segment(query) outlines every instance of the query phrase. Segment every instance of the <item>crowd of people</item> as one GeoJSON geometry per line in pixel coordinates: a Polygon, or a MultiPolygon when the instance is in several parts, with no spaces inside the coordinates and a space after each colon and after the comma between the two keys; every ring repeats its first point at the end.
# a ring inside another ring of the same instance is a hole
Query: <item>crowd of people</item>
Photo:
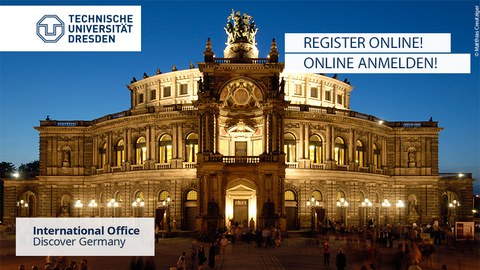
{"type": "MultiPolygon", "coordinates": [[[[69,261],[67,257],[61,256],[57,258],[55,258],[48,256],[47,255],[45,264],[41,266],[34,265],[29,269],[34,270],[38,270],[42,269],[47,270],[87,270],[89,269],[88,264],[86,259],[81,260],[79,264],[75,261],[69,261]]],[[[19,265],[18,270],[28,270],[25,265],[19,265]]]]}
{"type": "MultiPolygon", "coordinates": [[[[366,226],[352,227],[345,227],[340,221],[328,220],[326,227],[320,227],[317,242],[322,242],[323,252],[323,265],[326,269],[330,267],[330,256],[331,250],[329,242],[330,236],[333,235],[335,240],[345,240],[345,248],[350,251],[355,250],[361,252],[359,257],[364,259],[364,264],[360,270],[375,270],[380,259],[379,256],[378,248],[394,248],[394,241],[398,242],[397,249],[394,253],[393,263],[396,270],[422,270],[421,265],[430,269],[433,267],[433,259],[435,251],[442,243],[445,240],[444,246],[450,247],[454,245],[453,227],[443,227],[439,226],[438,222],[421,227],[414,223],[411,225],[389,225],[379,226],[373,222],[366,226]]],[[[345,268],[346,259],[343,253],[343,249],[339,249],[335,260],[335,264],[338,270],[345,268]]],[[[442,265],[441,270],[447,270],[447,265],[442,265]]]]}
{"type": "MultiPolygon", "coordinates": [[[[379,226],[374,223],[367,226],[347,227],[340,222],[332,220],[324,227],[320,227],[316,235],[316,243],[322,247],[318,255],[323,254],[323,265],[326,270],[334,266],[338,270],[346,270],[347,262],[347,254],[353,254],[355,260],[363,260],[361,270],[376,270],[380,259],[378,249],[383,248],[392,249],[393,258],[392,262],[396,270],[422,270],[422,266],[432,270],[435,251],[440,245],[450,246],[454,245],[453,230],[449,227],[442,228],[437,223],[420,227],[415,224],[409,225],[389,225],[379,226]],[[332,243],[335,243],[336,250],[332,250],[332,243]],[[394,241],[398,244],[394,248],[394,241]],[[334,261],[330,263],[331,257],[334,261]]],[[[218,230],[212,235],[202,235],[197,239],[193,240],[190,251],[183,251],[178,258],[176,268],[182,270],[199,269],[215,269],[218,264],[227,260],[227,245],[237,245],[241,243],[250,244],[254,243],[259,248],[278,248],[282,246],[282,240],[287,235],[278,228],[273,226],[255,230],[254,223],[244,224],[233,223],[228,229],[218,230]]],[[[87,260],[82,260],[79,264],[64,257],[52,258],[48,256],[44,266],[32,266],[31,269],[66,270],[89,270],[87,260]]],[[[154,257],[133,257],[130,266],[130,270],[151,270],[155,269],[154,257]]],[[[27,269],[24,265],[20,265],[18,269],[23,270],[27,269]]],[[[441,270],[447,270],[447,266],[443,264],[441,270]]]]}

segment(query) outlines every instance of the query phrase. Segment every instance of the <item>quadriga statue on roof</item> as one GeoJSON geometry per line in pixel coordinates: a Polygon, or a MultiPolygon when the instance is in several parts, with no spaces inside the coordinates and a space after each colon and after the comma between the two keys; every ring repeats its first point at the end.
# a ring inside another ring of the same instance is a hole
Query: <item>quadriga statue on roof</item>
{"type": "Polygon", "coordinates": [[[256,48],[256,44],[255,37],[258,30],[255,25],[253,18],[245,13],[242,16],[239,11],[235,12],[232,8],[232,13],[228,16],[227,21],[226,27],[224,27],[227,37],[226,48],[224,52],[225,58],[258,58],[258,49],[256,48]]]}

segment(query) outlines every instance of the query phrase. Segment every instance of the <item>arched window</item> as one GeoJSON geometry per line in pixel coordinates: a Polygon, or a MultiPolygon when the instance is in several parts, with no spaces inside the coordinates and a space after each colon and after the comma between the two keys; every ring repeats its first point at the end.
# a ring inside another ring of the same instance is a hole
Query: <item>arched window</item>
{"type": "Polygon", "coordinates": [[[381,151],[374,142],[373,147],[373,165],[377,168],[381,168],[381,151]]]}
{"type": "Polygon", "coordinates": [[[334,151],[334,158],[337,164],[340,165],[346,165],[346,153],[347,153],[346,149],[347,149],[346,145],[344,141],[341,137],[337,137],[335,140],[334,151]]]}
{"type": "Polygon", "coordinates": [[[317,135],[313,135],[310,137],[309,144],[309,156],[312,164],[313,163],[323,163],[323,143],[321,137],[317,135]]]}
{"type": "Polygon", "coordinates": [[[355,156],[355,162],[361,167],[365,167],[365,148],[362,142],[363,141],[358,140],[356,141],[355,156]]]}
{"type": "Polygon", "coordinates": [[[119,140],[115,147],[114,152],[115,150],[115,166],[120,167],[125,160],[125,155],[124,142],[123,140],[119,140]]]}
{"type": "Polygon", "coordinates": [[[190,190],[186,195],[186,200],[189,201],[196,201],[197,199],[197,191],[193,190],[190,190]]]}
{"type": "Polygon", "coordinates": [[[143,164],[146,160],[146,152],[147,148],[146,145],[146,141],[144,137],[139,137],[141,138],[138,138],[135,144],[135,164],[139,165],[143,164]]]}
{"type": "Polygon", "coordinates": [[[162,163],[169,163],[172,158],[172,139],[170,135],[166,134],[162,136],[161,135],[159,142],[159,162],[162,163]]]}
{"type": "Polygon", "coordinates": [[[141,200],[142,201],[144,201],[145,200],[144,195],[145,194],[141,191],[137,191],[134,196],[134,200],[138,199],[137,198],[141,200]]]}
{"type": "Polygon", "coordinates": [[[291,190],[286,190],[285,193],[285,201],[295,201],[296,199],[295,197],[295,193],[291,190]]]}
{"type": "Polygon", "coordinates": [[[314,197],[316,201],[323,201],[323,197],[322,193],[318,190],[314,190],[312,193],[312,197],[314,197]]]}
{"type": "Polygon", "coordinates": [[[132,204],[132,212],[133,216],[138,217],[144,216],[143,215],[143,208],[144,208],[146,203],[143,191],[136,191],[134,195],[134,198],[132,204]]]}
{"type": "Polygon", "coordinates": [[[191,133],[187,136],[185,144],[185,161],[188,162],[195,162],[196,160],[196,155],[198,151],[198,135],[195,133],[191,133]]]}
{"type": "Polygon", "coordinates": [[[346,199],[346,195],[345,192],[341,191],[337,191],[337,201],[343,198],[344,199],[346,199]]]}
{"type": "Polygon", "coordinates": [[[162,202],[166,200],[167,200],[167,199],[169,196],[169,192],[165,190],[162,190],[159,194],[158,198],[158,202],[162,202]]]}
{"type": "Polygon", "coordinates": [[[107,144],[105,143],[100,147],[99,152],[99,167],[102,168],[106,165],[106,156],[107,144]]]}
{"type": "Polygon", "coordinates": [[[286,133],[284,137],[284,151],[286,154],[286,162],[295,162],[296,160],[296,140],[293,134],[289,133],[286,133]]]}

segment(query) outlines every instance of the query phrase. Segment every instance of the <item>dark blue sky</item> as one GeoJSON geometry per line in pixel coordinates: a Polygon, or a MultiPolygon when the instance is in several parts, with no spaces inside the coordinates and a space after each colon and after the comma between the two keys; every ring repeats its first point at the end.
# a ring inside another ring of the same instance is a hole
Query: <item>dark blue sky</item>
{"type": "MultiPolygon", "coordinates": [[[[476,178],[480,175],[480,106],[479,58],[474,56],[474,22],[475,1],[402,1],[337,1],[333,2],[317,1],[236,1],[113,1],[95,2],[55,1],[13,2],[3,1],[2,4],[107,4],[142,4],[142,52],[54,53],[0,53],[0,161],[12,162],[17,165],[38,159],[38,132],[32,128],[48,115],[56,120],[90,120],[104,115],[129,109],[129,92],[125,86],[133,76],[141,78],[143,73],[153,74],[158,67],[165,72],[169,71],[173,63],[180,69],[188,68],[188,63],[202,61],[206,38],[211,37],[214,51],[218,57],[222,55],[226,36],[223,28],[232,8],[252,15],[258,28],[257,41],[261,57],[266,57],[272,38],[276,38],[283,59],[285,33],[451,33],[451,53],[472,53],[472,74],[455,75],[447,74],[434,75],[338,74],[341,79],[347,77],[355,88],[351,96],[351,109],[391,121],[426,121],[431,117],[444,129],[440,134],[439,164],[441,172],[472,172],[476,178]]],[[[476,193],[480,193],[480,186],[476,181],[476,193]]]]}

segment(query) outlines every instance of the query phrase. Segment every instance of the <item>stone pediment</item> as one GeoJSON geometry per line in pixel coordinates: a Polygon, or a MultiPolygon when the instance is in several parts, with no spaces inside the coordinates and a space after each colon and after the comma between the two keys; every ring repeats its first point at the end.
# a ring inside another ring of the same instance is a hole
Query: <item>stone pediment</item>
{"type": "Polygon", "coordinates": [[[232,192],[234,191],[237,192],[249,192],[254,191],[253,189],[246,186],[239,184],[241,185],[238,185],[228,190],[232,192]]]}

